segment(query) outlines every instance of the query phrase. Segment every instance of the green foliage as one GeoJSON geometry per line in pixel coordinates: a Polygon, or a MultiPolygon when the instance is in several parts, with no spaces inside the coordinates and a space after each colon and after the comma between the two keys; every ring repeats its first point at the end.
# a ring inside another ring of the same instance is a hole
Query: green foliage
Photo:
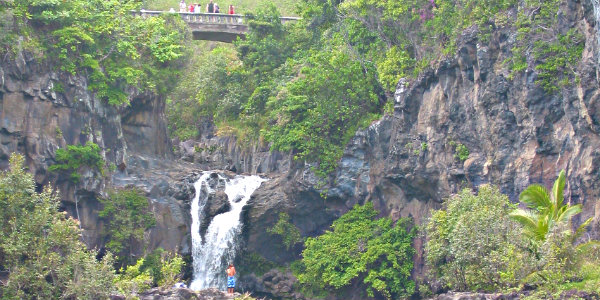
{"type": "Polygon", "coordinates": [[[372,203],[368,203],[363,206],[357,206],[334,222],[332,226],[333,231],[329,231],[316,238],[308,238],[305,243],[306,247],[302,254],[302,270],[298,277],[299,281],[304,284],[315,284],[323,288],[337,289],[354,284],[361,284],[369,296],[373,297],[375,293],[383,296],[387,299],[394,299],[409,296],[414,293],[415,285],[410,279],[413,264],[412,259],[414,252],[412,241],[415,235],[414,229],[409,231],[409,221],[405,219],[399,220],[395,226],[390,218],[375,219],[378,213],[373,207],[372,203]]]}
{"type": "MultiPolygon", "coordinates": [[[[266,4],[274,4],[281,11],[284,16],[295,16],[295,8],[298,2],[291,0],[239,0],[230,0],[220,4],[221,12],[226,13],[228,12],[228,4],[234,5],[236,14],[242,14],[253,12],[266,4]],[[227,5],[221,5],[226,3],[227,5]]],[[[171,8],[174,8],[178,12],[179,0],[146,0],[144,8],[151,10],[158,10],[167,11],[171,8]]],[[[204,12],[206,2],[202,2],[204,12]]],[[[189,1],[185,1],[188,5],[193,2],[189,1]]]]}
{"type": "MultiPolygon", "coordinates": [[[[546,238],[547,234],[552,231],[553,227],[562,223],[570,224],[571,219],[582,211],[582,204],[573,205],[564,203],[563,193],[566,180],[565,170],[561,170],[558,177],[555,181],[551,192],[541,185],[535,184],[528,186],[519,196],[520,201],[527,206],[530,210],[517,209],[511,213],[511,217],[522,225],[524,234],[533,240],[539,242],[543,242],[546,238]]],[[[583,232],[592,219],[590,218],[583,223],[577,230],[574,237],[583,232]]]]}
{"type": "Polygon", "coordinates": [[[360,62],[353,60],[349,53],[333,48],[328,51],[311,52],[301,69],[298,78],[288,83],[280,93],[266,104],[269,112],[269,126],[263,130],[266,140],[272,142],[272,148],[280,151],[299,150],[294,158],[310,161],[318,161],[319,165],[315,170],[318,175],[325,177],[334,170],[346,144],[355,132],[362,124],[367,123],[379,117],[376,113],[380,104],[375,88],[376,84],[374,76],[375,72],[364,69],[360,62]]]}
{"type": "Polygon", "coordinates": [[[549,43],[542,41],[536,41],[534,44],[534,58],[541,62],[534,67],[538,72],[538,77],[535,81],[539,84],[548,92],[557,92],[560,87],[566,87],[572,84],[572,80],[578,80],[575,70],[582,56],[585,41],[585,37],[575,29],[571,29],[567,34],[563,34],[558,35],[557,39],[549,43]]]}
{"type": "Polygon", "coordinates": [[[478,291],[482,290],[493,291],[501,289],[529,286],[535,286],[538,290],[531,296],[543,299],[560,296],[563,292],[575,287],[592,292],[597,292],[598,273],[591,270],[600,266],[600,245],[596,240],[576,246],[575,242],[591,219],[584,222],[577,230],[573,231],[569,220],[582,209],[563,203],[563,192],[566,178],[563,170],[559,176],[550,192],[540,185],[530,185],[520,196],[521,201],[534,211],[516,210],[510,205],[507,197],[503,195],[495,188],[482,186],[478,195],[471,194],[469,190],[465,190],[445,203],[446,209],[434,212],[427,225],[426,260],[434,275],[450,288],[455,290],[478,291]],[[519,222],[523,227],[523,235],[518,225],[513,219],[519,222]]]}
{"type": "Polygon", "coordinates": [[[585,40],[583,34],[576,28],[572,29],[565,33],[559,30],[559,23],[556,17],[561,6],[561,0],[539,1],[525,0],[515,23],[518,32],[517,45],[513,49],[513,57],[511,61],[511,68],[514,75],[529,68],[535,69],[537,73],[536,83],[540,85],[547,93],[557,93],[561,88],[566,87],[579,80],[575,70],[582,56],[585,40]],[[527,57],[533,58],[528,62],[527,57]]]}
{"type": "Polygon", "coordinates": [[[408,72],[409,68],[415,64],[414,60],[406,50],[402,50],[397,46],[392,46],[385,54],[385,56],[382,61],[377,64],[377,69],[379,76],[379,80],[383,86],[387,91],[394,92],[400,79],[404,77],[408,77],[410,73],[408,72]]]}
{"type": "Polygon", "coordinates": [[[490,291],[517,285],[521,279],[533,271],[536,264],[528,249],[528,242],[522,238],[509,216],[512,207],[507,196],[501,194],[496,187],[488,186],[482,186],[476,196],[469,189],[465,189],[455,196],[448,199],[444,204],[444,209],[433,212],[426,226],[427,242],[425,247],[426,261],[436,277],[440,279],[445,285],[454,290],[473,291],[483,290],[490,291]]]}
{"type": "Polygon", "coordinates": [[[245,253],[239,257],[239,263],[236,263],[236,268],[237,272],[241,275],[250,274],[255,274],[261,276],[270,270],[274,268],[279,267],[276,264],[266,259],[258,253],[254,252],[245,253]]]}
{"type": "Polygon", "coordinates": [[[57,149],[55,159],[58,163],[49,167],[49,171],[65,171],[70,172],[70,179],[75,183],[79,182],[80,178],[79,172],[84,168],[91,168],[104,174],[104,167],[105,162],[102,155],[102,151],[98,145],[90,141],[88,141],[85,146],[81,145],[68,145],[66,149],[57,149]]]}
{"type": "MultiPolygon", "coordinates": [[[[336,167],[344,146],[358,128],[366,127],[379,116],[384,102],[383,92],[377,81],[377,70],[373,63],[361,59],[345,41],[343,34],[338,32],[315,43],[310,42],[310,33],[298,24],[282,24],[275,6],[267,6],[248,16],[250,30],[245,40],[238,40],[235,44],[235,51],[226,47],[218,47],[195,61],[194,75],[183,81],[168,103],[168,115],[171,132],[183,139],[194,138],[206,122],[214,122],[217,126],[217,134],[235,134],[240,142],[257,141],[271,142],[271,150],[294,151],[295,158],[312,164],[317,174],[324,178],[336,167]]],[[[365,33],[359,28],[353,28],[357,35],[365,33]]]]}
{"type": "Polygon", "coordinates": [[[461,161],[465,161],[468,157],[470,153],[469,150],[464,144],[458,143],[457,145],[456,143],[455,153],[455,157],[457,158],[461,161]]]}
{"type": "Polygon", "coordinates": [[[122,267],[136,262],[135,256],[135,249],[143,248],[144,244],[144,231],[155,225],[156,221],[152,213],[149,209],[149,203],[147,198],[138,189],[124,189],[126,190],[108,191],[108,197],[100,200],[104,208],[99,212],[99,216],[107,222],[103,234],[107,242],[106,247],[118,256],[117,265],[122,267]]]}
{"type": "MultiPolygon", "coordinates": [[[[116,0],[103,1],[89,0],[58,1],[52,0],[35,1],[31,0],[16,0],[5,3],[5,14],[13,19],[11,35],[23,37],[27,43],[41,45],[37,51],[45,56],[51,64],[66,72],[73,74],[87,75],[90,89],[107,102],[117,106],[129,103],[128,92],[131,88],[157,92],[164,92],[172,87],[181,59],[184,55],[185,26],[181,20],[168,15],[158,18],[149,18],[145,19],[133,16],[129,11],[140,8],[141,1],[135,0],[120,1],[116,0]]],[[[10,39],[4,41],[3,47],[13,53],[18,51],[19,43],[12,43],[10,39]]]]}
{"type": "Polygon", "coordinates": [[[32,175],[23,170],[24,157],[13,153],[10,159],[10,170],[0,173],[0,247],[0,268],[4,274],[3,283],[0,287],[0,299],[83,299],[90,300],[107,298],[112,290],[112,279],[115,273],[111,266],[112,258],[109,254],[101,261],[97,261],[95,252],[86,250],[85,246],[80,240],[81,231],[76,220],[66,218],[65,214],[58,211],[59,200],[56,194],[47,186],[42,193],[35,192],[35,183],[32,175]]]}
{"type": "Polygon", "coordinates": [[[462,143],[458,143],[454,141],[450,140],[448,144],[452,147],[454,148],[454,157],[462,162],[469,158],[468,157],[470,153],[469,149],[463,144],[462,143]]]}
{"type": "Polygon", "coordinates": [[[266,231],[272,234],[280,236],[287,250],[290,250],[291,247],[300,242],[302,242],[302,238],[300,232],[296,226],[289,221],[290,218],[288,214],[284,212],[279,213],[279,218],[277,222],[272,228],[268,228],[266,231]]]}
{"type": "Polygon", "coordinates": [[[573,242],[574,233],[567,224],[563,223],[553,227],[537,250],[537,254],[540,258],[538,262],[538,268],[522,281],[525,284],[538,287],[537,291],[534,296],[544,299],[554,296],[560,296],[563,292],[575,289],[581,291],[585,291],[595,293],[599,291],[598,284],[600,277],[598,270],[600,270],[600,243],[597,241],[591,241],[576,246],[573,242]]]}
{"type": "Polygon", "coordinates": [[[153,279],[148,270],[141,270],[144,263],[144,259],[139,259],[135,265],[128,266],[127,269],[121,268],[119,273],[114,280],[114,284],[117,290],[120,294],[124,295],[127,300],[135,300],[139,299],[138,294],[151,288],[151,286],[153,279]]]}
{"type": "Polygon", "coordinates": [[[223,47],[218,47],[202,55],[193,59],[190,75],[181,82],[179,87],[171,97],[178,100],[171,100],[167,102],[167,114],[170,132],[183,140],[197,137],[199,130],[205,123],[213,121],[227,123],[237,118],[243,108],[242,100],[250,97],[250,92],[245,85],[247,81],[246,71],[238,59],[236,54],[231,48],[223,47]]]}
{"type": "Polygon", "coordinates": [[[537,285],[538,289],[528,299],[538,299],[559,298],[563,293],[574,290],[592,293],[600,293],[600,243],[597,241],[590,241],[574,247],[568,234],[570,230],[564,231],[565,227],[561,229],[553,231],[545,242],[543,247],[544,261],[543,259],[544,267],[539,272],[535,272],[530,275],[525,283],[532,285],[537,285]]]}
{"type": "Polygon", "coordinates": [[[170,287],[180,280],[181,276],[181,272],[184,265],[183,259],[179,254],[167,252],[161,248],[157,248],[145,257],[139,271],[145,272],[146,270],[152,277],[154,286],[158,286],[164,288],[170,287]]]}
{"type": "Polygon", "coordinates": [[[172,286],[181,279],[181,275],[182,269],[185,264],[183,258],[179,254],[175,253],[167,253],[161,257],[161,279],[157,281],[159,287],[167,288],[172,286]]]}

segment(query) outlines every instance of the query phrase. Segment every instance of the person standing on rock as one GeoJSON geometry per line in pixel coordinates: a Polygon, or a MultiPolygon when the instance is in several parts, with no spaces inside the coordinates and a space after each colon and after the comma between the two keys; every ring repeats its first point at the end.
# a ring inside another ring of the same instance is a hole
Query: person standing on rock
{"type": "Polygon", "coordinates": [[[234,264],[229,264],[229,266],[226,271],[227,273],[228,278],[227,283],[228,293],[233,296],[235,284],[235,280],[234,276],[236,273],[235,269],[233,265],[234,264]]]}

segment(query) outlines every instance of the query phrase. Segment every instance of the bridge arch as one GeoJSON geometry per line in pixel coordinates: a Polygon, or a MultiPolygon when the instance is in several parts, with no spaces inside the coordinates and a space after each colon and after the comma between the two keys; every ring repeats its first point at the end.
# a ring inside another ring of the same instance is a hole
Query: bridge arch
{"type": "MultiPolygon", "coordinates": [[[[191,29],[194,40],[206,40],[223,42],[227,43],[231,43],[239,37],[243,39],[248,31],[247,19],[244,15],[236,14],[196,13],[180,12],[174,12],[180,16],[191,29]]],[[[141,10],[139,11],[132,11],[133,15],[144,17],[156,17],[169,12],[141,10]]],[[[300,19],[295,17],[280,17],[282,23],[297,21],[300,19]]]]}

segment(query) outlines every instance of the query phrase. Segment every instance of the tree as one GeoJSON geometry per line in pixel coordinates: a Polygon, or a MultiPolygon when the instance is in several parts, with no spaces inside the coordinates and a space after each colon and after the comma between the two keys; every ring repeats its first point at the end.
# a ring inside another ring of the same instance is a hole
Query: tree
{"type": "MultiPolygon", "coordinates": [[[[565,171],[562,169],[553,185],[551,193],[544,186],[537,184],[529,185],[519,196],[520,201],[528,207],[528,210],[522,209],[517,209],[510,213],[511,218],[512,218],[523,226],[523,232],[532,239],[539,242],[543,242],[548,234],[554,226],[564,223],[570,224],[572,218],[583,210],[581,204],[572,205],[564,202],[563,194],[566,181],[565,171]]],[[[591,217],[580,225],[576,232],[581,233],[593,219],[591,217]]]]}
{"type": "Polygon", "coordinates": [[[9,275],[0,287],[1,299],[107,299],[112,289],[112,281],[114,274],[112,267],[112,258],[109,254],[101,261],[96,260],[94,251],[88,251],[80,239],[81,232],[77,221],[58,211],[59,199],[49,186],[40,193],[36,192],[33,176],[25,171],[23,165],[24,157],[14,153],[10,158],[10,170],[0,173],[0,269],[9,275]]]}
{"type": "Polygon", "coordinates": [[[361,285],[372,298],[376,292],[388,299],[395,299],[401,297],[409,296],[414,293],[415,284],[410,278],[413,265],[412,259],[414,252],[412,241],[415,235],[415,229],[409,230],[410,224],[408,219],[400,219],[396,224],[389,218],[376,219],[378,212],[373,208],[373,204],[369,202],[362,206],[357,205],[350,211],[332,223],[332,230],[316,238],[308,238],[301,262],[304,270],[298,276],[299,281],[304,284],[315,284],[321,287],[336,290],[352,284],[361,285]]]}
{"type": "Polygon", "coordinates": [[[108,249],[117,255],[118,266],[121,267],[137,262],[135,257],[136,249],[143,248],[144,236],[144,231],[155,225],[156,221],[152,213],[149,209],[148,199],[137,189],[127,189],[116,191],[110,191],[107,198],[100,200],[104,207],[99,213],[99,216],[107,221],[106,229],[104,235],[108,241],[106,245],[108,249]]]}
{"type": "Polygon", "coordinates": [[[508,197],[500,192],[497,187],[485,185],[480,187],[478,194],[473,194],[471,190],[465,189],[458,194],[446,200],[444,204],[444,209],[434,211],[426,226],[426,233],[427,239],[425,247],[427,264],[436,277],[451,289],[468,291],[486,290],[491,291],[499,288],[514,286],[534,269],[535,263],[527,248],[527,240],[522,239],[516,227],[517,225],[507,216],[512,209],[508,197]]]}

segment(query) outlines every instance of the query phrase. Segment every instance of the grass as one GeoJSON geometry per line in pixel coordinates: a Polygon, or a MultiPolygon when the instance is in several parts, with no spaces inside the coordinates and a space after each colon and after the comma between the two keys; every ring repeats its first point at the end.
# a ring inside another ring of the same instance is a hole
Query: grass
{"type": "MultiPolygon", "coordinates": [[[[296,1],[292,0],[276,0],[272,1],[264,0],[260,0],[256,1],[252,0],[228,0],[224,1],[218,0],[212,0],[219,5],[223,13],[227,13],[229,5],[234,5],[236,13],[242,14],[255,12],[258,7],[270,3],[276,5],[283,16],[298,16],[295,12],[296,1]]],[[[172,8],[178,11],[179,7],[179,0],[147,0],[145,3],[145,8],[151,10],[160,10],[167,11],[172,8]]],[[[200,3],[204,9],[207,3],[210,0],[185,0],[188,6],[192,3],[200,3]]]]}

